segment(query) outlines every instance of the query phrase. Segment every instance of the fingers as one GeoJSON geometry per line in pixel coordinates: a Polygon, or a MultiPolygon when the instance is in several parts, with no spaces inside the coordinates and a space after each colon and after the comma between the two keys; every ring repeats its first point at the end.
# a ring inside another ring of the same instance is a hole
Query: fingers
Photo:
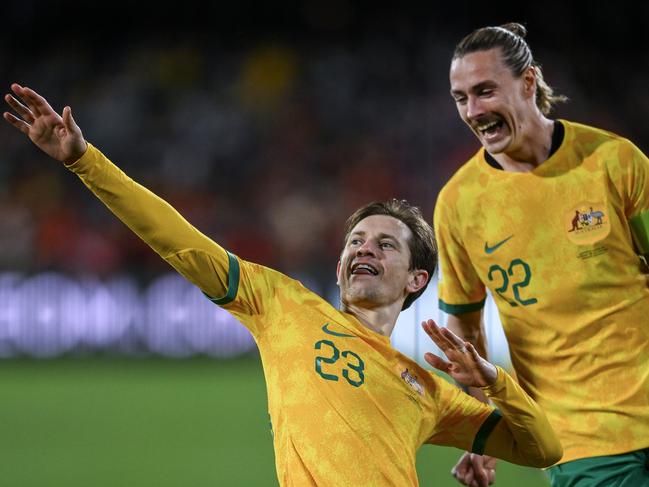
{"type": "Polygon", "coordinates": [[[22,87],[14,82],[11,87],[14,92],[25,102],[35,117],[42,115],[47,115],[53,113],[55,113],[53,109],[45,99],[34,91],[26,87],[22,87]]]}
{"type": "Polygon", "coordinates": [[[491,484],[495,483],[495,478],[496,474],[495,469],[487,469],[488,475],[488,485],[493,485],[491,484]]]}
{"type": "Polygon", "coordinates": [[[459,482],[464,485],[470,486],[473,481],[473,475],[471,463],[470,458],[470,453],[466,452],[463,455],[451,471],[452,476],[459,482]]]}
{"type": "Polygon", "coordinates": [[[461,458],[451,472],[454,478],[463,485],[471,487],[487,487],[495,482],[495,466],[496,462],[495,458],[488,456],[483,456],[466,452],[461,458]]]}
{"type": "Polygon", "coordinates": [[[474,469],[474,479],[477,486],[478,487],[489,487],[489,483],[487,471],[486,470],[481,468],[482,469],[474,469]]]}
{"type": "Polygon", "coordinates": [[[472,470],[474,474],[474,478],[476,482],[479,487],[488,487],[493,482],[490,482],[490,477],[495,477],[495,471],[489,468],[485,463],[486,457],[479,455],[475,454],[471,454],[471,462],[472,470]]]}
{"type": "Polygon", "coordinates": [[[439,328],[433,320],[428,320],[423,322],[422,323],[422,327],[428,335],[439,348],[446,353],[449,348],[453,347],[453,344],[446,338],[442,334],[439,328]]]}
{"type": "Polygon", "coordinates": [[[67,106],[63,108],[62,118],[64,125],[69,132],[73,132],[76,125],[76,124],[73,119],[71,112],[71,107],[67,106]]]}
{"type": "Polygon", "coordinates": [[[437,369],[444,372],[448,372],[451,366],[451,364],[440,357],[432,353],[428,352],[424,354],[425,360],[432,366],[437,369]]]}
{"type": "Polygon", "coordinates": [[[30,125],[8,112],[4,112],[3,115],[4,119],[12,125],[23,133],[29,135],[30,125]]]}
{"type": "Polygon", "coordinates": [[[471,355],[474,360],[474,361],[478,362],[479,361],[481,357],[475,348],[471,343],[467,342],[466,341],[466,345],[465,345],[467,352],[471,355]]]}
{"type": "Polygon", "coordinates": [[[467,342],[466,344],[467,350],[471,357],[476,367],[479,371],[485,383],[476,385],[480,386],[487,385],[491,385],[497,381],[498,377],[498,371],[496,366],[481,357],[473,345],[467,342]]]}
{"type": "Polygon", "coordinates": [[[460,338],[452,332],[452,331],[445,327],[439,330],[449,342],[453,344],[456,348],[460,348],[466,350],[465,341],[460,338]]]}
{"type": "Polygon", "coordinates": [[[37,107],[30,106],[30,103],[27,97],[26,88],[16,83],[11,84],[11,90],[28,106],[31,112],[34,117],[41,115],[37,107]]]}
{"type": "Polygon", "coordinates": [[[30,124],[34,122],[34,117],[31,111],[17,99],[13,95],[7,94],[4,99],[9,106],[25,121],[30,124]]]}
{"type": "Polygon", "coordinates": [[[69,133],[81,134],[81,130],[74,119],[72,113],[71,107],[67,106],[63,110],[62,119],[65,127],[69,133]]]}
{"type": "Polygon", "coordinates": [[[446,328],[441,328],[432,320],[428,320],[422,323],[422,327],[439,348],[448,356],[448,352],[451,350],[455,350],[463,353],[467,353],[466,343],[446,328]]]}

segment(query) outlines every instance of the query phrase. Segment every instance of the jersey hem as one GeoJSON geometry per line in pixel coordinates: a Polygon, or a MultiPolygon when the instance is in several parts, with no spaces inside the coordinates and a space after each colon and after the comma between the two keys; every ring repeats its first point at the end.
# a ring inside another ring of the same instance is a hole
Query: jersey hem
{"type": "Polygon", "coordinates": [[[605,451],[600,451],[589,453],[588,454],[584,453],[570,455],[565,453],[561,460],[552,466],[561,465],[569,462],[576,461],[591,458],[607,456],[623,455],[626,454],[644,450],[649,448],[649,443],[645,443],[638,446],[632,446],[631,449],[627,449],[621,450],[617,449],[613,449],[605,451]]]}

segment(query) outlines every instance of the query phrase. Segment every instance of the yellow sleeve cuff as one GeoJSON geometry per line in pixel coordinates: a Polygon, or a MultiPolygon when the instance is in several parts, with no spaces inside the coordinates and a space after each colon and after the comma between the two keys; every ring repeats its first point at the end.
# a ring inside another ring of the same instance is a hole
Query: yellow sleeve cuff
{"type": "Polygon", "coordinates": [[[492,384],[481,388],[487,396],[495,395],[502,391],[506,386],[506,372],[500,367],[496,365],[497,373],[497,377],[496,381],[492,384]]]}
{"type": "Polygon", "coordinates": [[[98,150],[90,143],[86,142],[87,146],[86,150],[82,156],[74,162],[70,164],[64,164],[66,168],[67,168],[73,172],[77,173],[90,164],[94,157],[93,157],[98,150]]]}

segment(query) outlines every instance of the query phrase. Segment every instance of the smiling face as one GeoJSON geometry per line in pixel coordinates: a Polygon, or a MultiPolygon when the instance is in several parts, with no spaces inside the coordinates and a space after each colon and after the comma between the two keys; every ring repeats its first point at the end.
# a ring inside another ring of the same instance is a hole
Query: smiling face
{"type": "Polygon", "coordinates": [[[535,102],[536,81],[534,68],[530,67],[519,77],[514,77],[503,61],[500,48],[486,50],[469,53],[452,61],[450,72],[451,93],[454,99],[461,118],[471,129],[488,152],[492,154],[504,153],[508,154],[515,153],[520,150],[526,137],[534,134],[526,134],[530,119],[539,115],[535,102]]]}
{"type": "Polygon", "coordinates": [[[407,295],[418,290],[421,286],[421,272],[425,272],[427,281],[428,274],[424,271],[410,271],[411,255],[409,245],[412,233],[406,224],[394,217],[385,215],[371,215],[360,221],[352,230],[347,238],[337,269],[338,282],[343,305],[353,305],[369,309],[384,305],[389,305],[399,301],[399,307],[407,295]]]}

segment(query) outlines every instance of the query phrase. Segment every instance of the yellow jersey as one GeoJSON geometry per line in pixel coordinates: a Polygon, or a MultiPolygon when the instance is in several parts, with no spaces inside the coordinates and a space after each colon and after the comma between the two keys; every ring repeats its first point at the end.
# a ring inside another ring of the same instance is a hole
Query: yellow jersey
{"type": "Polygon", "coordinates": [[[451,179],[440,192],[435,210],[434,225],[439,247],[441,279],[439,285],[440,307],[452,315],[481,309],[488,288],[495,299],[510,349],[512,362],[521,385],[546,412],[564,447],[563,462],[591,456],[619,454],[649,446],[649,292],[646,273],[634,246],[629,221],[649,208],[649,160],[631,142],[608,132],[562,120],[565,132],[561,146],[544,162],[529,173],[507,172],[489,165],[482,148],[451,179]]]}
{"type": "Polygon", "coordinates": [[[500,370],[496,384],[484,389],[506,418],[501,422],[499,411],[476,400],[392,348],[388,338],[362,325],[353,315],[340,311],[296,281],[276,271],[238,258],[199,232],[163,200],[129,178],[96,149],[90,145],[83,157],[69,167],[124,222],[179,272],[196,285],[213,301],[233,314],[251,331],[259,348],[267,385],[269,411],[273,428],[277,475],[282,486],[418,486],[415,464],[415,451],[425,443],[453,446],[478,452],[488,451],[522,463],[547,460],[548,451],[560,447],[543,414],[506,373],[500,370]]]}

